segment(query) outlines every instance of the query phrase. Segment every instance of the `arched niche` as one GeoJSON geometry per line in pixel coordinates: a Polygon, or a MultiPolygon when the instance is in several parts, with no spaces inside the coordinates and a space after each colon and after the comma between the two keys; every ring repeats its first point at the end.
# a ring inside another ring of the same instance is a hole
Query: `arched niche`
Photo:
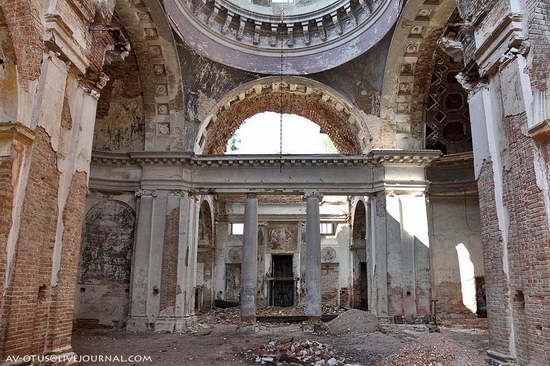
{"type": "Polygon", "coordinates": [[[367,211],[365,203],[362,199],[358,199],[355,204],[352,214],[352,244],[351,248],[352,258],[352,280],[351,299],[353,308],[364,309],[368,309],[369,300],[368,295],[368,290],[369,282],[368,278],[367,247],[368,243],[366,242],[367,234],[367,211]]]}
{"type": "Polygon", "coordinates": [[[197,261],[197,284],[196,311],[207,311],[213,306],[213,275],[215,259],[214,234],[214,219],[213,212],[209,200],[203,200],[200,205],[199,214],[198,246],[197,261]]]}
{"type": "Polygon", "coordinates": [[[82,235],[75,304],[75,316],[76,324],[87,327],[123,327],[128,315],[132,255],[134,243],[134,229],[136,217],[134,210],[124,202],[116,200],[106,200],[93,205],[85,216],[84,226],[82,235]]]}

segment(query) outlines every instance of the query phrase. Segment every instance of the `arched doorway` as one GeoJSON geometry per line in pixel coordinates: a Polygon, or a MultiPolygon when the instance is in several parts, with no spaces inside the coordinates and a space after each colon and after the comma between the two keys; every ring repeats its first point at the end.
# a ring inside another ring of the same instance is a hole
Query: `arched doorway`
{"type": "Polygon", "coordinates": [[[351,247],[352,251],[352,289],[351,304],[353,308],[368,310],[368,306],[367,253],[367,221],[366,208],[363,201],[359,200],[356,205],[353,215],[353,220],[352,243],[351,247]]]}
{"type": "Polygon", "coordinates": [[[198,242],[197,264],[196,285],[196,296],[195,307],[197,311],[208,311],[212,307],[213,297],[213,273],[215,258],[215,253],[213,233],[213,217],[209,202],[205,200],[200,204],[199,219],[198,242]]]}

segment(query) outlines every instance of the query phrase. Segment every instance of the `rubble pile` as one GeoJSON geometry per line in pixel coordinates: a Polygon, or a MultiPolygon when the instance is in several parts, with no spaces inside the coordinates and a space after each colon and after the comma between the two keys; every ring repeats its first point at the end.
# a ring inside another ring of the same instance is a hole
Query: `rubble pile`
{"type": "Polygon", "coordinates": [[[209,324],[230,324],[234,325],[239,324],[240,318],[239,307],[233,308],[215,308],[206,313],[202,313],[198,314],[198,319],[200,323],[209,324]]]}
{"type": "Polygon", "coordinates": [[[433,333],[420,337],[417,341],[406,346],[399,352],[389,356],[383,359],[376,364],[378,366],[399,366],[406,365],[427,366],[431,365],[446,366],[487,366],[485,360],[473,351],[438,333],[433,333]]]}
{"type": "Polygon", "coordinates": [[[359,334],[372,333],[379,330],[379,322],[376,316],[367,312],[355,309],[350,309],[329,322],[327,328],[328,333],[335,335],[340,335],[348,333],[359,334]]]}
{"type": "MultiPolygon", "coordinates": [[[[257,316],[288,316],[305,315],[305,304],[299,304],[293,306],[287,307],[265,306],[261,305],[257,307],[257,316]]],[[[322,308],[322,314],[338,314],[342,313],[346,310],[338,306],[328,305],[324,304],[322,308]]]]}
{"type": "Polygon", "coordinates": [[[328,347],[328,345],[313,341],[306,340],[295,342],[289,341],[289,342],[277,344],[277,341],[270,341],[267,345],[259,347],[256,351],[247,351],[249,357],[254,359],[258,363],[268,365],[288,365],[295,366],[302,365],[325,366],[336,366],[345,365],[344,358],[339,357],[335,352],[328,347]]]}

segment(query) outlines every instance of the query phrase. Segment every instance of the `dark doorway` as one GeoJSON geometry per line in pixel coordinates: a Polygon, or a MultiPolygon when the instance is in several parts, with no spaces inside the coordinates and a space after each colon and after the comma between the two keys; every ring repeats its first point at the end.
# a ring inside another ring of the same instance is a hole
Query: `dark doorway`
{"type": "Polygon", "coordinates": [[[367,263],[365,262],[361,262],[360,271],[361,294],[361,309],[368,310],[367,281],[367,263]]]}
{"type": "Polygon", "coordinates": [[[294,305],[295,289],[295,281],[293,275],[293,255],[272,255],[272,273],[270,295],[270,305],[274,306],[287,307],[294,305]]]}
{"type": "Polygon", "coordinates": [[[476,293],[476,297],[477,313],[476,311],[477,316],[483,318],[487,317],[487,311],[486,302],[487,304],[485,289],[485,277],[475,277],[476,293]]]}

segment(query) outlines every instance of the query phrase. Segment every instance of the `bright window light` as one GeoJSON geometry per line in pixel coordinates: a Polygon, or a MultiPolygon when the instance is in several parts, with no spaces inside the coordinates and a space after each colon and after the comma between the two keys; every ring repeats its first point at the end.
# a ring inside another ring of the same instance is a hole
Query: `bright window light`
{"type": "MultiPolygon", "coordinates": [[[[273,112],[261,112],[245,120],[236,132],[229,140],[226,147],[226,154],[280,154],[281,115],[273,112]]],[[[319,125],[303,117],[292,114],[282,114],[283,127],[282,132],[282,154],[337,154],[338,151],[328,136],[321,129],[319,125]]]]}
{"type": "Polygon", "coordinates": [[[232,223],[231,226],[231,234],[234,235],[243,235],[244,231],[244,224],[242,223],[232,223]]]}
{"type": "Polygon", "coordinates": [[[334,233],[334,227],[333,223],[320,223],[320,234],[323,235],[333,235],[334,233]]]}

